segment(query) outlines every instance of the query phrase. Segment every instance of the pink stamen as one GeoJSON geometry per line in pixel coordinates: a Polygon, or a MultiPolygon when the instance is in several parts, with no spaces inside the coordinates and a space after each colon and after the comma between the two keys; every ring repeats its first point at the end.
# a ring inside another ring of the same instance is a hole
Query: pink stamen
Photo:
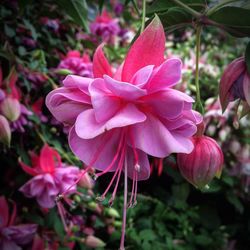
{"type": "Polygon", "coordinates": [[[133,171],[133,176],[132,189],[130,199],[128,206],[130,208],[132,205],[133,198],[134,194],[135,182],[135,171],[133,171]]]}
{"type": "Polygon", "coordinates": [[[107,134],[109,135],[104,137],[103,138],[104,143],[100,145],[95,153],[93,158],[89,165],[85,170],[81,172],[81,173],[75,182],[66,189],[61,195],[62,196],[66,195],[70,190],[70,189],[76,185],[77,185],[77,184],[81,179],[93,166],[93,165],[97,160],[99,156],[103,150],[107,143],[111,137],[111,134],[107,134]],[[105,138],[106,137],[108,138],[105,138]]]}
{"type": "Polygon", "coordinates": [[[134,207],[137,203],[137,194],[138,180],[138,173],[136,170],[135,177],[135,185],[134,200],[133,205],[134,207]]]}
{"type": "Polygon", "coordinates": [[[118,162],[118,167],[119,171],[115,187],[110,200],[109,201],[109,205],[112,206],[114,200],[116,195],[118,186],[120,179],[121,174],[124,163],[124,161],[126,153],[126,146],[124,146],[122,152],[119,163],[118,162]]]}
{"type": "Polygon", "coordinates": [[[106,173],[112,168],[116,161],[120,153],[122,145],[124,141],[124,138],[123,133],[122,133],[118,148],[116,153],[111,163],[110,164],[103,172],[96,174],[96,177],[99,177],[105,174],[106,173]]]}

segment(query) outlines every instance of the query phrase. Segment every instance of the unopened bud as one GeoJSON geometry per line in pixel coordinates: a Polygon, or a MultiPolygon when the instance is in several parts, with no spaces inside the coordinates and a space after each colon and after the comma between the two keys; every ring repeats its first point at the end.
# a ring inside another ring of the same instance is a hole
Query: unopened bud
{"type": "Polygon", "coordinates": [[[0,104],[0,111],[8,120],[13,121],[17,120],[19,118],[21,111],[20,102],[19,104],[18,100],[10,97],[6,97],[0,104]]]}
{"type": "Polygon", "coordinates": [[[90,235],[86,237],[85,241],[85,245],[91,248],[104,247],[106,245],[105,242],[104,242],[100,239],[92,235],[90,235]]]}
{"type": "Polygon", "coordinates": [[[0,142],[1,142],[6,145],[9,146],[10,146],[11,138],[11,132],[9,124],[7,120],[4,116],[0,115],[0,142]]]}

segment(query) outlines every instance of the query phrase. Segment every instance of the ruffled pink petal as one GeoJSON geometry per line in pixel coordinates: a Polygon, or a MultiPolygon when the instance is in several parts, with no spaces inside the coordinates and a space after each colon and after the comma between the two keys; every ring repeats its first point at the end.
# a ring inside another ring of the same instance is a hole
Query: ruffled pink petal
{"type": "Polygon", "coordinates": [[[132,76],[131,83],[140,87],[140,88],[144,88],[143,87],[149,80],[151,76],[153,71],[154,65],[150,65],[146,66],[137,71],[133,77],[132,76]]]}
{"type": "Polygon", "coordinates": [[[155,114],[168,119],[175,119],[182,115],[182,114],[184,107],[184,101],[182,97],[182,93],[180,96],[180,93],[182,92],[171,89],[167,89],[167,90],[154,93],[145,97],[142,97],[141,100],[146,103],[149,110],[150,112],[150,110],[155,114]]]}
{"type": "Polygon", "coordinates": [[[172,58],[167,60],[158,67],[154,69],[153,73],[151,78],[146,86],[147,90],[150,92],[154,92],[168,88],[173,86],[178,83],[181,79],[181,72],[182,64],[181,60],[176,58],[172,58]]]}
{"type": "Polygon", "coordinates": [[[140,149],[150,155],[161,158],[165,157],[172,153],[184,152],[187,153],[191,152],[193,148],[192,142],[187,138],[181,135],[175,134],[173,135],[163,123],[158,119],[152,115],[148,115],[145,122],[133,125],[132,130],[136,147],[140,149]]]}
{"type": "Polygon", "coordinates": [[[9,218],[9,209],[8,204],[4,196],[0,196],[0,212],[1,210],[0,215],[0,228],[7,226],[9,218]]]}
{"type": "Polygon", "coordinates": [[[94,77],[97,78],[102,78],[104,74],[111,76],[112,76],[112,73],[111,68],[102,50],[103,46],[103,44],[99,45],[95,52],[93,60],[93,69],[94,77]]]}
{"type": "Polygon", "coordinates": [[[74,124],[75,121],[77,116],[82,112],[90,107],[90,97],[81,91],[76,88],[71,88],[67,89],[63,87],[64,88],[59,88],[49,93],[46,98],[46,104],[48,108],[55,118],[59,121],[65,124],[70,125],[74,124]]]}
{"type": "MultiPolygon", "coordinates": [[[[69,134],[69,144],[71,149],[75,155],[87,165],[90,165],[94,167],[98,170],[104,170],[112,161],[116,153],[119,144],[120,134],[120,130],[113,130],[100,135],[92,139],[81,139],[75,131],[75,127],[72,127],[69,134]]],[[[109,171],[113,171],[118,167],[116,163],[109,171]]]]}
{"type": "Polygon", "coordinates": [[[83,92],[87,95],[89,95],[88,90],[89,85],[93,82],[93,79],[91,78],[83,77],[76,75],[69,75],[64,79],[63,84],[66,88],[77,88],[83,92]]]}
{"type": "Polygon", "coordinates": [[[148,65],[153,65],[157,66],[161,64],[164,60],[165,40],[165,36],[163,27],[160,20],[157,15],[152,21],[146,28],[143,33],[139,36],[130,49],[125,59],[123,69],[122,76],[122,80],[128,82],[132,79],[133,75],[140,69],[148,65]]]}
{"type": "Polygon", "coordinates": [[[121,82],[114,79],[106,75],[105,74],[104,79],[105,83],[107,88],[115,95],[118,97],[124,98],[126,100],[133,100],[137,99],[142,96],[146,95],[146,90],[144,90],[132,84],[125,82],[121,82]]]}
{"type": "Polygon", "coordinates": [[[121,106],[121,99],[111,95],[111,93],[106,87],[106,85],[103,79],[97,79],[90,85],[89,90],[90,94],[91,92],[91,99],[93,107],[95,111],[95,115],[97,122],[102,122],[106,121],[114,116],[121,106]]]}
{"type": "Polygon", "coordinates": [[[84,139],[90,139],[95,137],[101,134],[114,128],[119,128],[138,123],[140,123],[146,120],[146,116],[141,112],[138,110],[134,104],[127,104],[116,113],[116,115],[111,118],[111,119],[104,123],[98,123],[96,120],[95,115],[95,111],[93,110],[89,110],[85,111],[79,115],[76,121],[75,128],[76,132],[78,136],[84,139]]]}
{"type": "MultiPolygon", "coordinates": [[[[138,159],[138,163],[140,166],[140,172],[138,172],[138,181],[148,179],[150,175],[150,166],[147,154],[142,151],[137,149],[138,159]]],[[[134,156],[133,151],[131,147],[128,147],[127,149],[127,153],[126,158],[127,156],[128,173],[128,177],[131,179],[133,179],[134,166],[135,165],[134,160],[134,156]]]]}

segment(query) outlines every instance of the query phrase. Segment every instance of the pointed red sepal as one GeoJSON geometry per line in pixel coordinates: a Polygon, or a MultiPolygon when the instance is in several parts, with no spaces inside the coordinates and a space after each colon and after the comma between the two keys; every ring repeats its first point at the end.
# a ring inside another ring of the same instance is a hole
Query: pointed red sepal
{"type": "Polygon", "coordinates": [[[110,65],[108,61],[103,52],[102,47],[103,49],[104,44],[100,44],[102,45],[99,45],[95,52],[93,60],[93,73],[95,78],[102,78],[104,74],[111,76],[112,76],[111,66],[110,65]]]}
{"type": "Polygon", "coordinates": [[[149,65],[153,65],[157,66],[161,64],[164,60],[165,40],[165,35],[163,27],[160,20],[158,16],[155,17],[140,36],[139,36],[131,47],[125,59],[122,74],[122,80],[129,82],[135,73],[140,69],[145,66],[149,65]]]}

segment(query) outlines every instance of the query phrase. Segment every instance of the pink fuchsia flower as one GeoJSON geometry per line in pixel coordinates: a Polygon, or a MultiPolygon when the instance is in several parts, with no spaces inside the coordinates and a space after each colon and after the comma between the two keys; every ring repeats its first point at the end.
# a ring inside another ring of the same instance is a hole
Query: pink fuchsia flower
{"type": "Polygon", "coordinates": [[[116,18],[112,18],[110,14],[105,10],[104,10],[101,15],[97,16],[95,20],[90,25],[90,29],[91,33],[102,38],[103,41],[113,43],[114,37],[118,35],[120,31],[120,27],[118,23],[120,21],[116,18]]]}
{"type": "Polygon", "coordinates": [[[20,160],[20,165],[25,172],[33,176],[33,178],[21,187],[19,190],[24,193],[25,196],[31,198],[35,198],[41,207],[46,208],[51,208],[55,206],[55,199],[60,193],[64,192],[67,188],[71,187],[69,191],[74,192],[76,189],[76,185],[73,185],[79,174],[79,168],[72,166],[67,166],[61,162],[61,158],[57,151],[45,144],[42,149],[39,156],[31,152],[31,157],[32,167],[28,166],[20,160]]]}
{"type": "Polygon", "coordinates": [[[194,148],[192,152],[188,154],[181,153],[177,154],[177,163],[181,173],[184,178],[189,182],[196,187],[201,189],[206,187],[209,183],[214,177],[220,178],[221,173],[224,160],[223,154],[221,149],[215,140],[207,136],[203,135],[204,128],[204,124],[202,123],[199,128],[198,133],[192,139],[194,146],[194,148]]]}
{"type": "MultiPolygon", "coordinates": [[[[120,68],[113,74],[110,66],[102,51],[102,44],[95,52],[93,64],[94,79],[68,75],[64,81],[64,87],[52,91],[46,98],[46,103],[49,109],[58,120],[72,127],[69,134],[69,143],[72,150],[89,168],[94,167],[102,172],[97,174],[96,178],[108,172],[115,172],[110,184],[100,199],[103,200],[116,178],[116,184],[110,201],[111,205],[115,197],[122,170],[125,174],[125,184],[127,181],[127,176],[133,180],[131,197],[129,205],[136,203],[137,181],[149,178],[150,172],[150,167],[147,155],[162,158],[172,153],[190,153],[193,149],[193,144],[191,138],[196,132],[196,124],[202,121],[200,114],[192,110],[193,99],[185,94],[172,88],[181,80],[181,60],[174,58],[164,60],[165,40],[165,34],[160,20],[157,16],[133,44],[120,68]]],[[[125,185],[125,198],[127,194],[127,186],[125,185]]]]}
{"type": "Polygon", "coordinates": [[[10,126],[8,121],[4,116],[0,115],[0,142],[1,142],[6,145],[9,146],[10,146],[11,138],[11,133],[10,126]]]}
{"type": "Polygon", "coordinates": [[[220,92],[219,92],[222,109],[224,111],[227,107],[229,103],[230,102],[235,100],[240,99],[247,108],[248,112],[250,111],[250,76],[248,72],[247,73],[246,63],[244,57],[241,57],[236,59],[227,66],[222,76],[220,83],[220,92]]]}
{"type": "Polygon", "coordinates": [[[58,69],[61,70],[68,70],[68,74],[73,74],[85,77],[93,77],[92,64],[92,63],[88,54],[86,53],[85,53],[81,56],[80,52],[78,51],[72,50],[74,51],[69,51],[66,56],[60,63],[58,66],[58,69]]]}
{"type": "Polygon", "coordinates": [[[14,206],[11,216],[9,213],[9,207],[5,197],[1,196],[0,197],[0,249],[3,250],[20,250],[21,248],[20,246],[26,245],[31,242],[35,234],[37,229],[37,225],[35,224],[25,224],[15,225],[16,213],[16,207],[15,203],[14,206]]]}

